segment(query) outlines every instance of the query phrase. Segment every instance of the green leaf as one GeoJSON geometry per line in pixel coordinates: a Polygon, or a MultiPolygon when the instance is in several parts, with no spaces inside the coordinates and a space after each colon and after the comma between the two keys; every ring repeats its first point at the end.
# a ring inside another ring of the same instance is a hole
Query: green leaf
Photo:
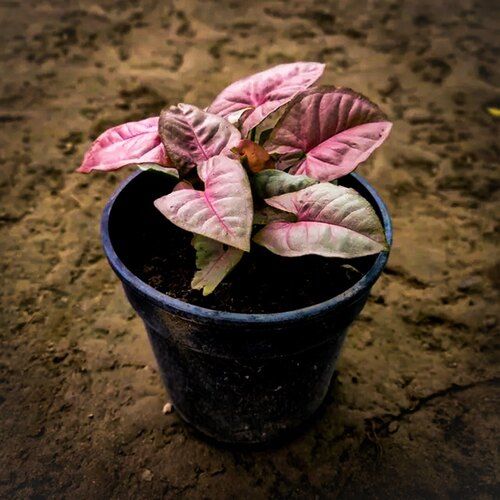
{"type": "Polygon", "coordinates": [[[174,177],[179,178],[179,174],[177,169],[175,168],[169,167],[165,167],[159,164],[153,163],[143,163],[138,165],[140,170],[146,171],[148,170],[152,170],[161,172],[174,177]]]}
{"type": "Polygon", "coordinates": [[[192,289],[202,290],[204,296],[208,295],[214,291],[214,290],[226,276],[236,265],[240,260],[244,252],[233,247],[226,246],[221,243],[206,237],[199,235],[193,235],[192,244],[196,251],[196,265],[199,270],[195,274],[191,284],[192,289]]]}
{"type": "Polygon", "coordinates": [[[284,113],[286,109],[286,104],[281,106],[268,116],[262,121],[253,129],[255,136],[255,140],[262,146],[270,136],[272,131],[279,120],[284,113]]]}
{"type": "Polygon", "coordinates": [[[279,170],[266,169],[258,173],[251,178],[252,186],[256,195],[261,198],[269,198],[291,192],[299,191],[305,188],[318,183],[319,182],[304,175],[292,175],[279,170]]]}
{"type": "Polygon", "coordinates": [[[271,128],[262,131],[258,139],[259,144],[261,145],[265,143],[269,138],[271,134],[272,130],[271,128]]]}
{"type": "Polygon", "coordinates": [[[281,221],[292,222],[297,220],[297,217],[293,214],[278,209],[270,206],[265,206],[261,208],[254,211],[253,225],[264,225],[268,224],[272,222],[277,222],[281,221]]]}

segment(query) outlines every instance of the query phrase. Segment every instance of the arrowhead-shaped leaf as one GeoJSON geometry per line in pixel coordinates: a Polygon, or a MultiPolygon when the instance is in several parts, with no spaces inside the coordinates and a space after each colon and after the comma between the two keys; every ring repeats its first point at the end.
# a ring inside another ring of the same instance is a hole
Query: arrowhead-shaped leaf
{"type": "Polygon", "coordinates": [[[318,181],[302,175],[292,175],[279,170],[268,170],[267,169],[259,172],[252,177],[251,181],[256,195],[261,198],[269,198],[291,192],[297,191],[318,183],[318,181]]]}
{"type": "Polygon", "coordinates": [[[287,168],[287,157],[302,154],[303,158],[289,171],[293,174],[303,174],[321,181],[329,181],[342,177],[355,169],[357,165],[367,159],[374,150],[387,138],[392,126],[380,109],[366,98],[348,89],[338,89],[331,87],[322,87],[308,90],[298,95],[289,105],[285,113],[277,124],[265,146],[270,153],[276,153],[284,155],[278,164],[278,168],[287,168]]]}
{"type": "Polygon", "coordinates": [[[351,189],[326,183],[322,183],[304,189],[300,191],[289,193],[265,200],[272,207],[295,214],[298,222],[272,222],[255,235],[254,241],[279,255],[291,257],[314,254],[330,257],[353,258],[377,253],[387,248],[383,228],[373,208],[367,200],[351,189]]]}
{"type": "Polygon", "coordinates": [[[215,99],[208,109],[212,113],[225,117],[245,108],[251,108],[250,112],[242,116],[242,132],[244,136],[271,113],[289,101],[299,92],[303,91],[319,79],[324,70],[324,64],[312,62],[299,62],[295,63],[282,64],[235,82],[222,91],[215,99]]]}
{"type": "Polygon", "coordinates": [[[240,132],[225,119],[212,113],[208,113],[194,106],[182,103],[163,110],[160,116],[159,128],[160,134],[169,156],[176,167],[185,172],[200,163],[216,155],[229,153],[231,148],[237,145],[241,137],[240,132]]]}
{"type": "Polygon", "coordinates": [[[229,246],[225,249],[223,244],[217,241],[198,235],[194,235],[192,243],[196,251],[196,265],[198,269],[191,283],[193,289],[203,290],[203,295],[205,296],[213,292],[213,291],[240,260],[243,255],[243,251],[229,246]]]}
{"type": "Polygon", "coordinates": [[[172,223],[188,231],[196,233],[245,251],[250,251],[250,234],[252,226],[253,212],[252,198],[249,181],[245,171],[239,162],[224,156],[215,156],[198,165],[198,174],[205,186],[205,190],[201,191],[193,189],[181,189],[155,200],[154,204],[172,223]]]}
{"type": "Polygon", "coordinates": [[[109,171],[117,169],[129,164],[148,163],[155,163],[168,166],[170,162],[158,133],[158,116],[135,122],[130,122],[108,129],[97,138],[85,155],[82,163],[77,172],[88,173],[93,170],[109,171]]]}

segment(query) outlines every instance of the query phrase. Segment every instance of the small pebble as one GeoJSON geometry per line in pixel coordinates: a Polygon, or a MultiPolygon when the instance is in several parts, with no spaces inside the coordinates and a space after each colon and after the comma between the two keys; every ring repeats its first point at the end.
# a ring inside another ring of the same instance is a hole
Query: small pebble
{"type": "Polygon", "coordinates": [[[168,414],[173,412],[173,407],[172,403],[169,402],[165,404],[162,410],[162,411],[164,414],[168,414]]]}
{"type": "Polygon", "coordinates": [[[497,320],[495,317],[491,316],[488,316],[483,322],[483,324],[486,329],[490,329],[494,328],[497,324],[497,320]]]}
{"type": "Polygon", "coordinates": [[[399,423],[396,421],[391,421],[388,427],[388,432],[391,434],[395,433],[399,428],[399,423]]]}
{"type": "Polygon", "coordinates": [[[413,124],[417,124],[429,122],[433,119],[432,115],[427,110],[420,108],[411,108],[405,112],[405,117],[407,121],[413,124]]]}
{"type": "Polygon", "coordinates": [[[462,280],[458,285],[458,290],[462,292],[478,292],[481,290],[483,282],[482,278],[476,275],[474,276],[470,276],[462,280]]]}
{"type": "Polygon", "coordinates": [[[400,87],[399,80],[398,81],[397,77],[388,77],[390,78],[386,80],[381,82],[376,88],[376,89],[382,96],[386,97],[390,95],[396,90],[400,87]]]}
{"type": "Polygon", "coordinates": [[[144,481],[151,482],[153,478],[153,473],[148,469],[144,469],[141,475],[141,479],[144,481]]]}

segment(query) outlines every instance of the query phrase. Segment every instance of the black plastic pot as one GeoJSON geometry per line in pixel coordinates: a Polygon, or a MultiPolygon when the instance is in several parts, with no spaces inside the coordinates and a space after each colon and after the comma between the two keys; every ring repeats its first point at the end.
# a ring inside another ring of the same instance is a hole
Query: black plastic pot
{"type": "MultiPolygon", "coordinates": [[[[125,266],[128,229],[135,224],[147,224],[147,220],[130,220],[131,207],[152,205],[152,200],[159,196],[158,184],[163,182],[164,174],[138,172],[129,177],[112,196],[104,211],[101,228],[104,249],[111,266],[121,280],[130,303],[144,321],[163,379],[175,407],[181,417],[203,433],[219,441],[234,443],[258,443],[278,438],[298,427],[313,415],[325,398],[348,327],[362,310],[371,288],[381,273],[388,259],[388,253],[380,253],[369,271],[353,286],[344,293],[314,306],[273,314],[241,314],[207,309],[181,301],[159,292],[139,279],[125,266]]],[[[374,189],[360,175],[352,174],[343,180],[343,184],[353,187],[370,201],[381,218],[388,242],[392,243],[392,225],[386,207],[374,189]]]]}

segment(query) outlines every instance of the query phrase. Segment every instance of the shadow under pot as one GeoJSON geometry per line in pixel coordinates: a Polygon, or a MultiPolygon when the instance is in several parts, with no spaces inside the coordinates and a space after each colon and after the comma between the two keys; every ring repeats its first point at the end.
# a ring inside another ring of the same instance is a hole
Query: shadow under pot
{"type": "MultiPolygon", "coordinates": [[[[176,250],[177,241],[171,236],[178,230],[153,207],[153,200],[171,191],[174,183],[163,173],[147,171],[134,173],[118,189],[105,207],[101,227],[104,250],[111,266],[121,281],[129,301],[144,323],[163,379],[176,410],[182,418],[204,434],[220,442],[233,443],[260,443],[285,437],[310,419],[320,407],[327,394],[337,360],[349,326],[364,307],[371,288],[380,275],[388,259],[388,253],[384,252],[365,260],[363,271],[348,288],[318,303],[286,311],[254,314],[223,311],[180,300],[158,290],[146,282],[142,271],[151,257],[151,248],[168,248],[176,250]]],[[[355,189],[371,203],[381,220],[388,243],[392,244],[392,227],[387,208],[371,185],[359,175],[351,174],[340,180],[342,184],[355,189]]],[[[168,254],[188,253],[195,256],[188,239],[184,247],[168,254]]],[[[171,274],[176,272],[176,262],[173,256],[171,274]]]]}

